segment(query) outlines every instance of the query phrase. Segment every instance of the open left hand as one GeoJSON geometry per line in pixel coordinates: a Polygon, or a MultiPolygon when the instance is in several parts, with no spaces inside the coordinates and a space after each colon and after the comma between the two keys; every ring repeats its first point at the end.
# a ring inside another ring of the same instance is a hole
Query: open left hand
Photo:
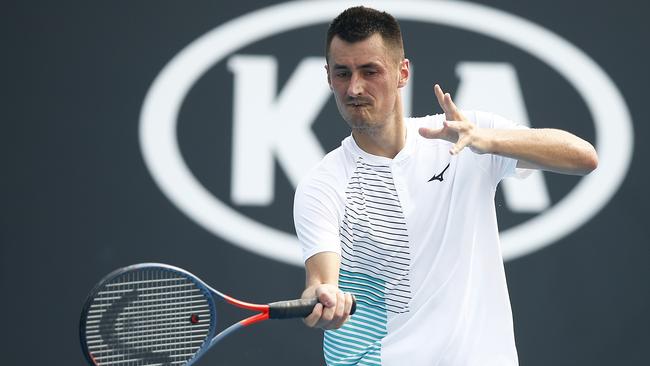
{"type": "Polygon", "coordinates": [[[439,103],[445,114],[445,120],[442,127],[438,128],[429,128],[423,127],[418,130],[423,137],[433,139],[442,139],[454,143],[454,145],[450,150],[451,155],[456,155],[466,147],[470,147],[475,153],[483,153],[486,151],[480,147],[478,135],[478,127],[474,124],[467,120],[453,102],[449,93],[444,93],[437,83],[434,87],[434,92],[439,103]]]}

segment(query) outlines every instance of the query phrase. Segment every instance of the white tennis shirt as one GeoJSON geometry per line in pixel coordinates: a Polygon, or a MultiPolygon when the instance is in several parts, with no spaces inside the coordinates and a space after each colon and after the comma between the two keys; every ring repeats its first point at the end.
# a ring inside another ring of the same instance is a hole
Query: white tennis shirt
{"type": "MultiPolygon", "coordinates": [[[[392,159],[371,155],[360,149],[351,136],[344,139],[341,146],[327,155],[297,187],[294,206],[294,222],[305,260],[320,252],[330,251],[341,254],[339,286],[343,291],[354,293],[358,304],[356,313],[341,329],[324,332],[324,355],[328,365],[442,366],[489,365],[509,366],[518,364],[510,305],[500,247],[494,201],[495,190],[501,178],[515,174],[516,160],[491,154],[477,154],[466,148],[454,157],[449,152],[452,144],[443,140],[432,140],[421,137],[418,132],[419,126],[440,127],[445,115],[407,119],[407,139],[405,147],[392,159]]],[[[501,117],[481,112],[465,112],[467,118],[481,128],[522,128],[501,117]]]]}

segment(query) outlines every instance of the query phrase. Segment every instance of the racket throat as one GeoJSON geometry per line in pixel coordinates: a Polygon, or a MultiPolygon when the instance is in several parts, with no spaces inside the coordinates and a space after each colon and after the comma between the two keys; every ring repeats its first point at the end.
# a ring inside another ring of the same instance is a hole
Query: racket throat
{"type": "Polygon", "coordinates": [[[209,347],[213,346],[224,338],[235,332],[240,329],[265,320],[269,319],[268,308],[261,313],[256,314],[240,321],[234,324],[227,328],[222,331],[210,341],[209,347]]]}
{"type": "Polygon", "coordinates": [[[269,312],[268,307],[264,312],[257,314],[240,321],[239,323],[243,326],[248,326],[265,320],[269,319],[269,312]]]}

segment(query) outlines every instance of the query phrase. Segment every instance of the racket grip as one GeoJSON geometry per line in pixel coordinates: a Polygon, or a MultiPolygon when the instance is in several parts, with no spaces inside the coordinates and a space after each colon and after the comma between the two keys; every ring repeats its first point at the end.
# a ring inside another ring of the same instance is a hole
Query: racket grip
{"type": "MultiPolygon", "coordinates": [[[[301,299],[281,301],[272,303],[269,304],[269,319],[275,319],[302,318],[306,317],[312,313],[314,307],[318,302],[318,298],[311,298],[309,299],[301,299]]],[[[354,314],[356,310],[356,300],[353,294],[352,297],[352,305],[350,315],[354,314]]]]}

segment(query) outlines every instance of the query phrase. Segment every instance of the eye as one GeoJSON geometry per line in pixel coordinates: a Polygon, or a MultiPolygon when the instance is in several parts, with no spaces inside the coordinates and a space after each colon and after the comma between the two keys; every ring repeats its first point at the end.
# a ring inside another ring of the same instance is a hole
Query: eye
{"type": "Polygon", "coordinates": [[[377,74],[378,72],[375,70],[366,70],[365,73],[366,76],[372,76],[377,74]]]}
{"type": "Polygon", "coordinates": [[[345,78],[349,76],[349,72],[347,71],[337,71],[335,74],[336,77],[339,78],[345,78]]]}

